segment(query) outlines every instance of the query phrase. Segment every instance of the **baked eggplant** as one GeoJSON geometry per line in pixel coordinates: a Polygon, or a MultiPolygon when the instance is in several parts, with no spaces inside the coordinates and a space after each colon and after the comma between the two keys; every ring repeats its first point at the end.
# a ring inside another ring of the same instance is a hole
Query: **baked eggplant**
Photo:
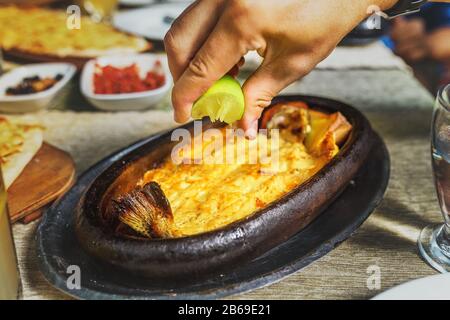
{"type": "MultiPolygon", "coordinates": [[[[203,277],[260,255],[286,240],[306,226],[342,192],[364,163],[371,148],[373,134],[369,123],[360,112],[342,103],[320,99],[319,104],[311,97],[286,96],[275,99],[273,105],[265,110],[259,125],[264,128],[281,128],[289,133],[286,139],[299,140],[312,152],[323,153],[323,149],[329,147],[330,152],[334,152],[329,161],[307,180],[297,185],[277,200],[261,205],[260,209],[239,219],[204,232],[194,232],[189,234],[177,233],[170,228],[174,213],[162,189],[155,181],[141,181],[150,168],[159,168],[177,143],[171,140],[172,131],[162,134],[151,143],[145,144],[104,171],[87,190],[78,205],[76,217],[76,232],[78,240],[85,251],[107,264],[135,275],[153,279],[162,279],[166,277],[203,277]],[[324,132],[331,132],[335,143],[341,145],[338,152],[329,145],[330,139],[324,139],[324,132]],[[307,119],[303,109],[308,108],[302,100],[307,100],[311,112],[316,114],[313,119],[307,119]],[[308,125],[312,124],[316,129],[313,135],[308,125]],[[323,129],[322,135],[316,133],[323,129]]],[[[215,128],[219,126],[204,120],[203,129],[215,128]]],[[[192,123],[182,127],[193,133],[192,123]]]]}

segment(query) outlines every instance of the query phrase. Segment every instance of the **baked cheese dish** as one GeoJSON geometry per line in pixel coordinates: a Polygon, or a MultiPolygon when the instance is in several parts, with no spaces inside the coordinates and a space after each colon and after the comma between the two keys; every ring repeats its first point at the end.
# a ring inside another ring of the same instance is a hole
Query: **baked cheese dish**
{"type": "Polygon", "coordinates": [[[339,151],[339,144],[343,142],[352,127],[340,113],[330,114],[309,110],[304,104],[290,103],[272,107],[269,118],[263,119],[263,126],[269,129],[280,129],[276,135],[264,132],[258,134],[256,139],[250,140],[238,135],[231,139],[225,133],[226,128],[221,129],[222,135],[218,135],[222,140],[212,153],[204,153],[215,140],[201,138],[200,147],[194,152],[194,143],[200,137],[195,137],[189,147],[192,152],[181,151],[181,161],[174,161],[173,155],[164,160],[161,165],[146,172],[134,192],[115,201],[117,215],[120,221],[142,235],[149,237],[180,237],[193,235],[217,229],[239,220],[246,218],[280,198],[309,179],[328,163],[339,151]],[[264,145],[269,145],[264,153],[266,162],[259,158],[255,161],[247,161],[264,145]],[[241,155],[240,161],[226,161],[225,156],[228,152],[241,155]],[[208,161],[208,156],[221,161],[208,161]],[[198,162],[200,154],[204,157],[198,162]]]}
{"type": "Polygon", "coordinates": [[[81,29],[71,29],[67,27],[67,14],[63,11],[40,8],[24,8],[13,6],[0,6],[0,46],[6,51],[12,50],[30,54],[49,56],[54,56],[62,58],[71,57],[89,58],[103,55],[119,53],[137,53],[149,49],[149,44],[145,39],[125,34],[106,24],[96,23],[87,17],[81,16],[81,29]]]}

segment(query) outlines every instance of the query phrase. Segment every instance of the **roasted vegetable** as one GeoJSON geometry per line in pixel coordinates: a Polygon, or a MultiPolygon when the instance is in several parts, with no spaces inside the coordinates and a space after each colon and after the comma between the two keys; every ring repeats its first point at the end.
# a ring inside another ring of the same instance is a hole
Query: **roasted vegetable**
{"type": "Polygon", "coordinates": [[[27,77],[23,79],[20,83],[13,87],[8,87],[6,90],[6,96],[22,95],[31,94],[41,92],[51,88],[59,81],[63,78],[63,74],[58,74],[54,77],[48,77],[42,78],[38,76],[27,77]]]}
{"type": "Polygon", "coordinates": [[[266,121],[264,126],[269,130],[275,129],[279,129],[282,136],[289,141],[302,143],[311,130],[309,117],[308,106],[301,104],[296,105],[284,104],[278,108],[274,108],[275,111],[271,113],[271,118],[266,121]]]}
{"type": "Polygon", "coordinates": [[[343,144],[351,130],[352,126],[340,112],[329,114],[309,109],[308,105],[302,102],[285,102],[276,105],[266,112],[265,112],[261,121],[261,127],[269,130],[276,128],[280,129],[280,134],[285,138],[291,141],[303,142],[305,146],[311,154],[318,156],[327,153],[334,155],[338,149],[335,147],[343,144]]]}
{"type": "Polygon", "coordinates": [[[168,225],[173,222],[173,217],[170,205],[159,185],[155,182],[150,182],[142,187],[138,187],[131,192],[117,199],[113,200],[113,211],[120,221],[128,226],[139,234],[149,238],[166,238],[171,236],[168,225]]]}

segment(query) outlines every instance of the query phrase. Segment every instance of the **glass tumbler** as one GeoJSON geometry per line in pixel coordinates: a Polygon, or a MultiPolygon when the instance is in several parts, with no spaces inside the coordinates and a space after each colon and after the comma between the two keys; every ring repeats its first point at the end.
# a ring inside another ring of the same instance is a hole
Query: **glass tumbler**
{"type": "Polygon", "coordinates": [[[421,231],[418,241],[419,250],[422,256],[432,267],[441,272],[446,272],[450,271],[450,84],[441,89],[438,93],[432,117],[431,134],[431,145],[432,165],[436,190],[439,203],[443,217],[445,223],[441,224],[428,226],[421,231]]]}
{"type": "Polygon", "coordinates": [[[15,248],[11,230],[10,219],[7,208],[6,195],[6,191],[3,182],[1,170],[0,171],[0,300],[12,300],[20,298],[21,284],[15,248]]]}

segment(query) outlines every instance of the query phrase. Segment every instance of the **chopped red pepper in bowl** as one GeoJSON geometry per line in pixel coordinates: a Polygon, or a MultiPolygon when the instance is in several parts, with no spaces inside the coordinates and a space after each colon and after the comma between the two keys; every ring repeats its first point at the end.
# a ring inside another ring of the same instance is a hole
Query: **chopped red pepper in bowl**
{"type": "Polygon", "coordinates": [[[95,94],[116,94],[131,93],[147,91],[158,89],[164,85],[166,81],[163,69],[162,70],[161,62],[156,61],[153,68],[147,72],[144,78],[141,78],[139,68],[136,63],[130,65],[125,67],[116,67],[111,65],[101,66],[96,63],[93,81],[94,91],[95,94]]]}

